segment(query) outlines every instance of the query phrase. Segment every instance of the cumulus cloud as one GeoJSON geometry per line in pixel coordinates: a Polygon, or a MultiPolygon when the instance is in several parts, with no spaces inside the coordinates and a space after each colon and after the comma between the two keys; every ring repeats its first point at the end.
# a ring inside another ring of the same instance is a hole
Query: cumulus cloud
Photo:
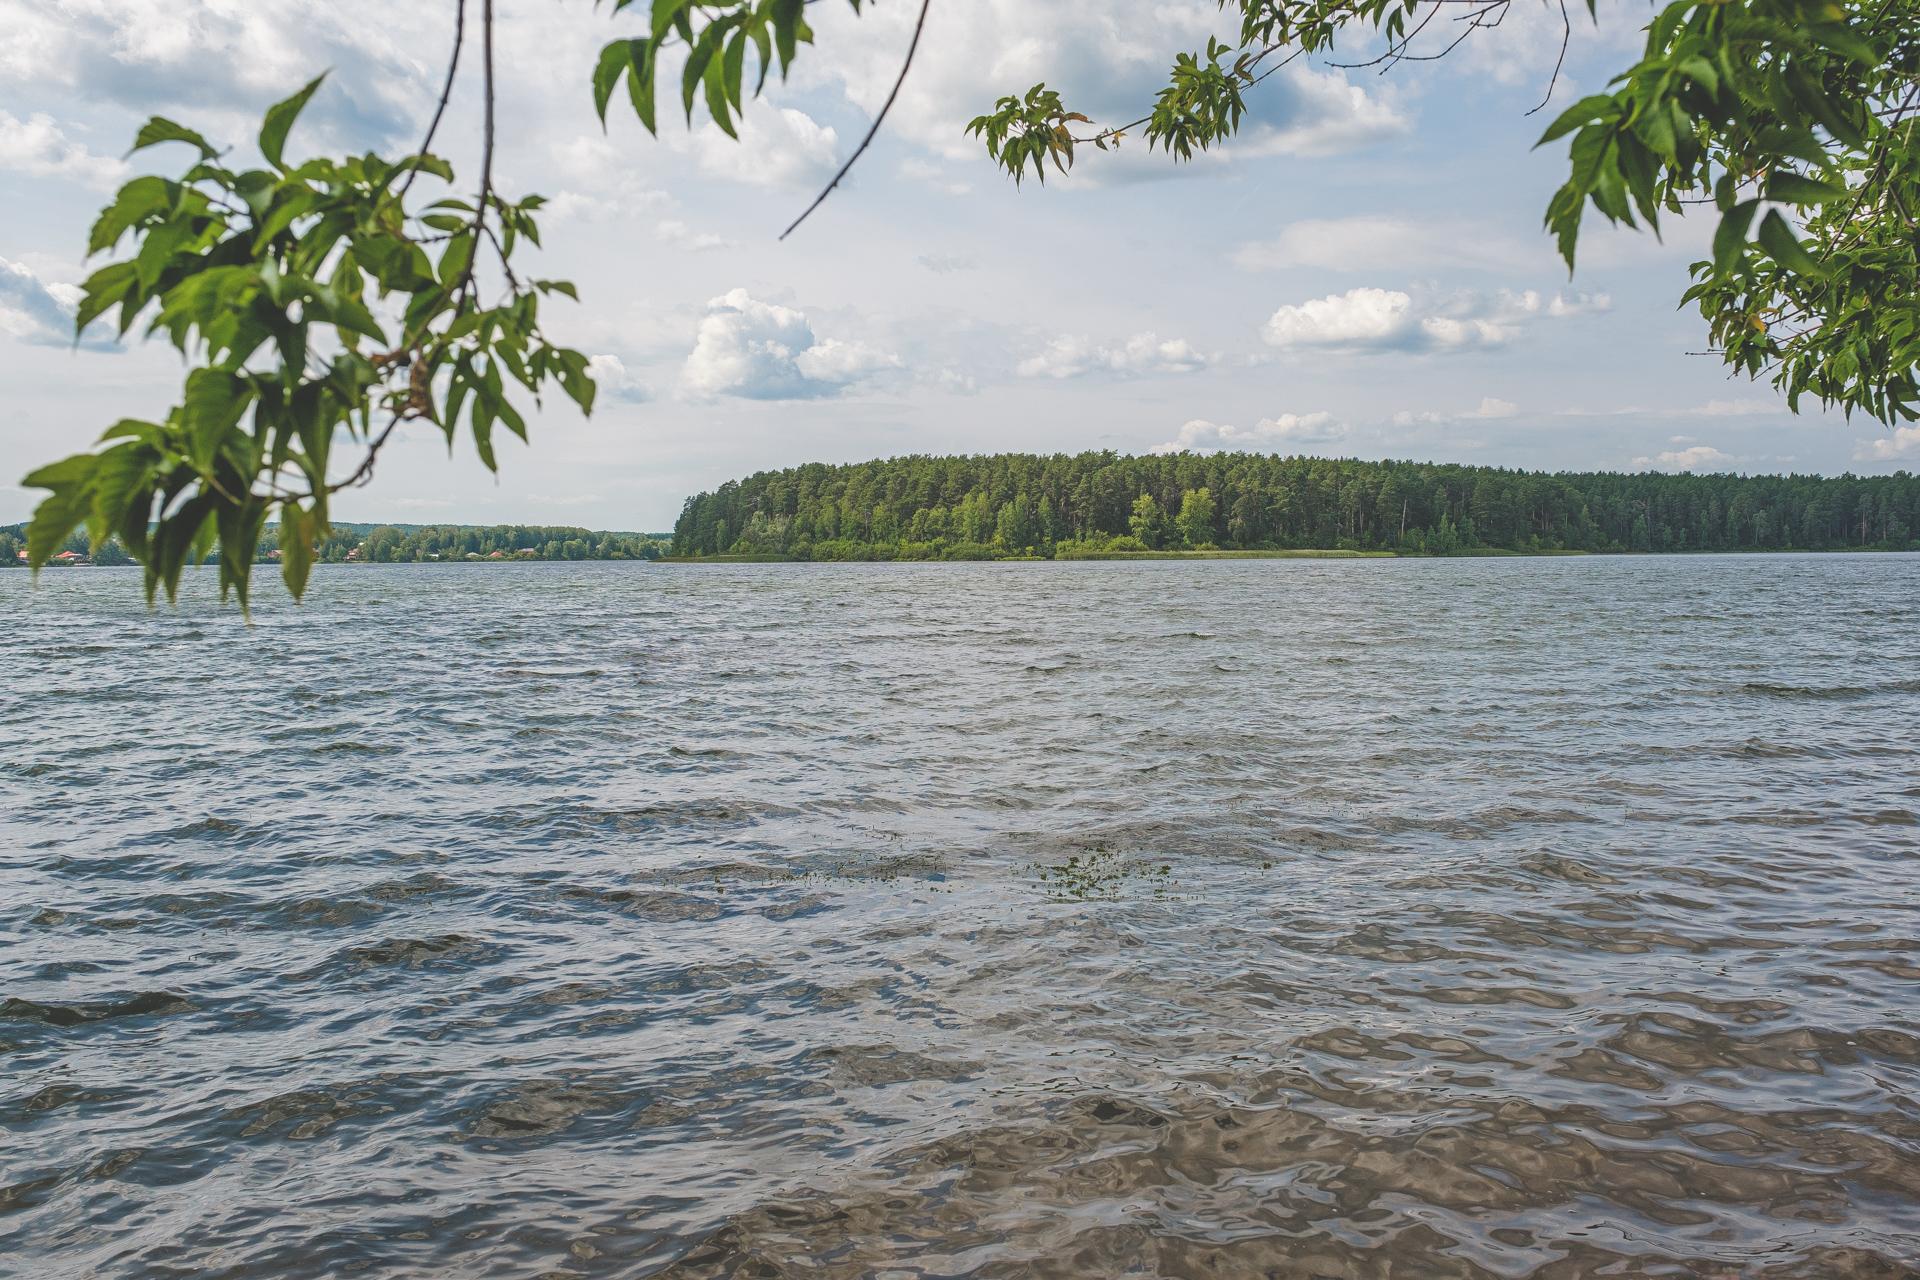
{"type": "Polygon", "coordinates": [[[637,212],[662,208],[672,202],[668,193],[647,186],[638,176],[632,161],[605,137],[579,136],[550,150],[563,186],[545,204],[544,218],[555,221],[598,221],[630,218],[637,212]]]}
{"type": "Polygon", "coordinates": [[[335,70],[303,116],[301,130],[316,130],[347,146],[388,145],[411,133],[420,111],[431,103],[432,76],[413,50],[443,48],[452,24],[445,13],[366,0],[321,4],[305,0],[272,0],[183,6],[170,0],[0,0],[0,83],[70,91],[88,99],[120,103],[142,113],[157,110],[208,127],[251,139],[261,109],[327,66],[335,70]]]}
{"type": "Polygon", "coordinates": [[[691,145],[696,165],[707,175],[758,186],[792,188],[818,186],[831,177],[838,165],[836,132],[832,127],[821,125],[805,112],[789,107],[762,107],[752,108],[737,122],[738,140],[730,138],[709,122],[696,130],[691,145]]]}
{"type": "Polygon", "coordinates": [[[1283,72],[1286,99],[1272,119],[1255,119],[1220,150],[1228,157],[1290,156],[1317,157],[1358,150],[1411,131],[1411,120],[1392,102],[1350,82],[1343,71],[1295,67],[1283,72]]]}
{"type": "Polygon", "coordinates": [[[1559,319],[1609,308],[1607,295],[1545,296],[1535,291],[1463,292],[1449,296],[1418,299],[1404,291],[1364,287],[1276,309],[1263,328],[1264,341],[1275,348],[1346,353],[1396,352],[1452,352],[1501,347],[1519,337],[1530,324],[1542,318],[1559,319]]]}
{"type": "Polygon", "coordinates": [[[657,224],[655,228],[656,238],[665,243],[697,252],[716,250],[730,247],[731,242],[716,233],[697,231],[683,221],[676,219],[667,219],[657,224]]]}
{"type": "MultiPolygon", "coordinates": [[[[913,69],[888,117],[889,132],[947,158],[980,161],[978,141],[963,135],[964,124],[1005,94],[1044,80],[1099,124],[1135,119],[1163,85],[1174,53],[1204,47],[1209,36],[1234,34],[1213,0],[1109,0],[1094,11],[1076,0],[973,0],[969,4],[934,6],[913,69]]],[[[1349,82],[1344,72],[1294,66],[1277,73],[1250,96],[1251,117],[1239,140],[1216,156],[1318,155],[1362,145],[1407,128],[1405,117],[1372,90],[1349,82]]],[[[871,116],[892,89],[919,7],[911,5],[869,6],[856,19],[843,4],[808,13],[831,57],[800,65],[794,78],[801,87],[833,86],[871,116]]],[[[1080,171],[1090,176],[1176,172],[1165,155],[1131,144],[1117,155],[1089,153],[1080,171]]]]}
{"type": "Polygon", "coordinates": [[[817,337],[806,315],[799,310],[755,299],[742,287],[710,301],[683,370],[683,385],[695,396],[725,395],[768,400],[816,398],[838,394],[876,373],[901,365],[897,357],[859,341],[817,337]]]}
{"type": "Polygon", "coordinates": [[[1248,429],[1196,419],[1183,423],[1173,440],[1153,446],[1150,452],[1157,454],[1184,452],[1209,453],[1224,451],[1273,451],[1310,445],[1325,445],[1343,439],[1348,433],[1348,426],[1323,410],[1302,415],[1289,413],[1260,420],[1248,429]]]}
{"type": "Polygon", "coordinates": [[[1015,370],[1020,377],[1072,378],[1098,372],[1129,376],[1159,373],[1186,373],[1204,368],[1211,360],[1183,339],[1162,340],[1150,332],[1137,334],[1114,346],[1098,344],[1084,337],[1064,335],[1053,339],[1044,350],[1018,363],[1015,370]]]}
{"type": "MultiPolygon", "coordinates": [[[[29,267],[0,257],[0,334],[31,345],[68,346],[73,344],[73,321],[82,292],[75,286],[62,283],[44,283],[29,267]]],[[[97,323],[89,327],[79,344],[82,349],[97,351],[117,351],[121,349],[106,326],[97,323]]]]}
{"type": "Polygon", "coordinates": [[[1513,402],[1488,395],[1473,409],[1452,413],[1432,411],[1402,411],[1394,413],[1392,423],[1401,427],[1419,425],[1446,425],[1462,421],[1500,419],[1515,416],[1519,407],[1513,402]]]}
{"type": "Polygon", "coordinates": [[[1651,456],[1636,457],[1633,461],[1633,468],[1643,470],[1672,470],[1676,471],[1723,470],[1735,460],[1732,456],[1708,445],[1700,444],[1651,456]]]}
{"type": "Polygon", "coordinates": [[[1911,457],[1920,457],[1920,426],[1902,426],[1879,438],[1858,440],[1853,456],[1857,461],[1888,461],[1911,457]]]}
{"type": "Polygon", "coordinates": [[[630,372],[621,358],[612,354],[596,354],[589,359],[588,370],[598,386],[598,395],[602,398],[640,404],[651,399],[651,394],[647,387],[630,372]]]}
{"type": "Polygon", "coordinates": [[[117,185],[125,175],[126,165],[116,158],[98,155],[68,137],[48,114],[37,112],[24,121],[0,109],[0,168],[33,176],[68,179],[96,189],[106,189],[117,185]]]}

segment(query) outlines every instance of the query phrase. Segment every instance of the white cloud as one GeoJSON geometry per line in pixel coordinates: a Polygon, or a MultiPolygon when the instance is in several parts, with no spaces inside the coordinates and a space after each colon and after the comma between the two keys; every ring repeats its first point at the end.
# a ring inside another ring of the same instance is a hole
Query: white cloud
{"type": "Polygon", "coordinates": [[[667,219],[657,224],[655,228],[656,238],[665,243],[697,252],[716,250],[731,247],[731,242],[716,233],[696,231],[683,221],[676,219],[667,219]]]}
{"type": "Polygon", "coordinates": [[[1607,295],[1543,296],[1535,291],[1463,292],[1449,296],[1418,299],[1403,291],[1364,287],[1277,309],[1262,328],[1265,342],[1280,349],[1357,353],[1392,351],[1409,352],[1451,352],[1504,346],[1521,335],[1528,325],[1542,318],[1560,319],[1609,308],[1607,295]]]}
{"type": "Polygon", "coordinates": [[[414,121],[435,90],[425,61],[438,62],[452,23],[429,7],[347,2],[322,4],[290,0],[182,4],[161,0],[0,0],[0,83],[70,91],[83,99],[118,103],[143,113],[159,111],[201,128],[219,143],[221,132],[251,140],[261,110],[328,66],[335,70],[301,119],[302,141],[318,134],[350,147],[386,144],[411,133],[414,121]],[[424,62],[415,50],[432,48],[424,62]]]}
{"type": "Polygon", "coordinates": [[[838,167],[837,136],[833,127],[821,125],[804,112],[788,107],[772,108],[762,104],[737,121],[738,139],[731,139],[710,122],[697,129],[690,144],[697,166],[707,175],[758,186],[792,188],[824,185],[838,167]]]}
{"type": "Polygon", "coordinates": [[[588,372],[596,381],[599,397],[639,404],[652,398],[648,388],[629,372],[621,358],[612,354],[596,354],[589,359],[588,372]]]}
{"type": "Polygon", "coordinates": [[[1227,157],[1255,157],[1274,156],[1317,157],[1357,150],[1411,131],[1411,121],[1391,101],[1350,82],[1343,71],[1295,67],[1280,74],[1290,99],[1273,119],[1252,118],[1238,136],[1220,149],[1227,157]]]}
{"type": "Polygon", "coordinates": [[[1727,470],[1727,465],[1735,461],[1733,457],[1713,447],[1703,444],[1672,451],[1663,452],[1651,457],[1636,457],[1632,464],[1635,469],[1688,471],[1707,470],[1727,470]]]}
{"type": "Polygon", "coordinates": [[[918,263],[928,270],[937,274],[946,274],[976,270],[976,264],[972,259],[962,256],[942,254],[922,254],[917,259],[918,263]]]}
{"type": "Polygon", "coordinates": [[[943,368],[934,372],[929,380],[929,384],[943,392],[956,395],[973,395],[978,393],[979,387],[976,379],[962,370],[951,368],[943,368]]]}
{"type": "Polygon", "coordinates": [[[1691,415],[1711,417],[1755,416],[1788,412],[1782,402],[1757,399],[1727,400],[1715,399],[1689,411],[1691,415]]]}
{"type": "Polygon", "coordinates": [[[877,372],[900,365],[898,358],[867,343],[829,338],[818,341],[795,357],[794,364],[804,378],[816,383],[835,386],[850,384],[877,372]]]}
{"type": "Polygon", "coordinates": [[[661,208],[671,203],[669,194],[648,186],[638,176],[633,159],[605,137],[582,135],[552,149],[551,154],[562,185],[545,205],[544,218],[556,221],[599,221],[630,218],[637,212],[661,208]]]}
{"type": "Polygon", "coordinates": [[[710,301],[683,370],[683,385],[694,396],[726,395],[765,400],[800,399],[834,395],[880,371],[900,366],[898,358],[862,342],[833,339],[818,340],[804,312],[755,299],[742,287],[710,301]]]}
{"type": "MultiPolygon", "coordinates": [[[[1098,124],[1117,124],[1139,116],[1163,85],[1175,53],[1204,47],[1209,36],[1235,33],[1212,0],[1108,0],[1096,9],[1074,0],[973,0],[966,4],[933,6],[913,68],[888,119],[888,132],[949,159],[982,160],[980,143],[964,134],[964,125],[999,98],[1043,80],[1098,124]]],[[[1248,127],[1223,156],[1320,155],[1359,146],[1407,129],[1405,117],[1373,92],[1349,82],[1344,72],[1295,66],[1275,75],[1251,95],[1248,127]]],[[[867,6],[858,18],[837,3],[809,13],[828,57],[798,67],[794,81],[801,87],[834,85],[869,116],[878,110],[894,83],[919,7],[910,4],[867,6]]],[[[1086,151],[1080,167],[1088,176],[1177,172],[1163,152],[1150,155],[1136,134],[1118,155],[1086,151]]]]}
{"type": "Polygon", "coordinates": [[[126,164],[115,158],[95,154],[82,144],[69,139],[51,117],[37,112],[24,121],[0,109],[0,168],[38,177],[51,177],[67,179],[98,189],[108,189],[118,184],[126,173],[126,164]]]}
{"type": "Polygon", "coordinates": [[[1895,429],[1887,435],[1872,440],[1857,440],[1853,456],[1857,461],[1887,461],[1910,457],[1920,457],[1920,426],[1904,426],[1895,429]]]}
{"type": "MultiPolygon", "coordinates": [[[[73,345],[73,319],[82,293],[75,285],[44,282],[24,264],[0,258],[0,333],[30,345],[63,346],[73,345]]],[[[121,349],[103,324],[90,325],[79,346],[90,351],[117,351],[121,349]]]]}
{"type": "Polygon", "coordinates": [[[1209,363],[1209,358],[1183,339],[1160,340],[1153,332],[1136,334],[1117,346],[1105,346],[1080,336],[1063,336],[1053,339],[1043,351],[1020,362],[1015,371],[1021,377],[1073,378],[1096,372],[1107,372],[1125,376],[1198,371],[1209,363]]]}
{"type": "Polygon", "coordinates": [[[909,157],[900,164],[899,169],[902,175],[950,195],[961,196],[972,192],[972,183],[952,178],[944,167],[917,157],[909,157]]]}
{"type": "Polygon", "coordinates": [[[1515,416],[1519,407],[1513,402],[1496,397],[1483,397],[1476,408],[1461,412],[1451,413],[1432,411],[1401,411],[1394,414],[1392,420],[1394,425],[1403,427],[1418,425],[1444,425],[1462,421],[1500,419],[1515,416]]]}
{"type": "Polygon", "coordinates": [[[1226,450],[1245,451],[1273,451],[1287,447],[1331,443],[1345,437],[1349,427],[1324,410],[1302,415],[1288,413],[1260,420],[1251,428],[1243,428],[1197,419],[1183,423],[1173,440],[1153,446],[1150,452],[1160,454],[1181,452],[1210,453],[1226,450]]]}
{"type": "Polygon", "coordinates": [[[1524,261],[1529,251],[1521,241],[1466,224],[1429,221],[1379,215],[1361,215],[1344,218],[1302,220],[1286,225],[1274,239],[1243,244],[1233,254],[1234,263],[1247,271],[1310,268],[1348,272],[1422,270],[1438,268],[1511,269],[1516,261],[1524,261]]]}

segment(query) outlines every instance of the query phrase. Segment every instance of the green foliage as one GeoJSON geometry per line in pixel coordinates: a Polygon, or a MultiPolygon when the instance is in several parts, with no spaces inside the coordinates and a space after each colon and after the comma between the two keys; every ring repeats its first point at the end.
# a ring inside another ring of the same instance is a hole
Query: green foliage
{"type": "Polygon", "coordinates": [[[842,466],[815,464],[754,475],[688,499],[672,536],[674,556],[748,555],[763,559],[986,559],[1032,553],[1063,558],[1150,552],[1177,546],[1247,550],[1315,549],[1450,555],[1504,552],[1920,549],[1920,476],[1843,477],[1587,473],[1544,474],[1483,467],[1234,454],[1129,457],[1102,452],[1073,455],[914,456],[842,466]],[[1025,511],[1039,530],[1042,510],[1052,514],[1053,532],[1034,541],[997,537],[1002,520],[1012,532],[1025,511]],[[975,537],[981,510],[995,513],[988,539],[975,537]]]}
{"type": "Polygon", "coordinates": [[[1684,0],[1661,9],[1650,26],[1642,59],[1617,78],[1613,90],[1574,103],[1544,134],[1543,144],[1571,134],[1571,175],[1549,206],[1547,220],[1570,267],[1587,203],[1612,222],[1658,228],[1660,215],[1710,205],[1718,219],[1712,259],[1693,265],[1695,284],[1684,296],[1698,307],[1727,361],[1752,376],[1769,376],[1796,408],[1803,395],[1887,422],[1920,417],[1920,276],[1916,276],[1916,209],[1920,209],[1920,158],[1914,113],[1920,97],[1920,10],[1911,1],[1743,0],[1729,4],[1684,0]]]}
{"type": "MultiPolygon", "coordinates": [[[[1768,377],[1797,409],[1801,396],[1890,423],[1920,416],[1920,275],[1916,269],[1916,212],[1920,206],[1920,5],[1914,0],[1674,0],[1653,12],[1642,57],[1608,88],[1568,107],[1540,138],[1543,145],[1568,139],[1569,179],[1550,199],[1545,220],[1571,270],[1586,207],[1616,223],[1659,231],[1661,214],[1717,217],[1713,259],[1695,265],[1684,300],[1697,306],[1727,363],[1753,377],[1768,377]]],[[[1470,34],[1497,26],[1512,0],[1492,0],[1460,15],[1466,24],[1448,46],[1429,53],[1416,42],[1443,6],[1428,0],[1219,0],[1241,18],[1238,41],[1178,55],[1150,112],[1126,124],[1074,134],[1072,124],[1092,124],[1043,83],[1001,99],[967,128],[1015,181],[1071,168],[1080,143],[1110,150],[1136,129],[1179,161],[1235,135],[1243,119],[1248,89],[1296,57],[1331,53],[1344,38],[1380,41],[1380,53],[1357,65],[1386,66],[1444,55],[1470,34]]]]}
{"type": "Polygon", "coordinates": [[[148,599],[163,586],[171,599],[186,563],[217,558],[222,588],[245,605],[262,530],[277,517],[285,584],[296,597],[304,590],[315,544],[327,537],[331,495],[369,477],[377,450],[401,423],[429,421],[452,442],[463,417],[482,460],[493,467],[496,424],[525,439],[525,420],[506,388],[539,393],[555,383],[586,412],[594,399],[585,355],[546,343],[537,320],[542,295],[573,290],[562,281],[519,281],[509,262],[518,241],[538,242],[537,197],[510,204],[483,183],[476,201],[444,197],[410,210],[406,197],[420,174],[450,184],[452,170],[436,156],[285,159],[286,142],[300,112],[322,83],[318,79],[267,112],[257,142],[266,167],[235,169],[200,134],[158,117],[139,130],[134,148],[184,142],[196,155],[178,179],[141,176],[126,184],[92,227],[89,254],[129,250],[86,280],[77,320],[81,327],[114,310],[122,335],[139,323],[170,341],[189,361],[180,401],[158,421],[121,421],[101,436],[102,447],[33,471],[24,483],[49,490],[27,531],[32,565],[45,565],[75,526],[85,525],[96,543],[115,536],[145,567],[148,599]],[[499,301],[483,303],[475,259],[490,252],[507,282],[499,301]],[[338,479],[334,454],[341,438],[366,446],[359,466],[338,479]]]}
{"type": "MultiPolygon", "coordinates": [[[[591,79],[596,109],[603,123],[614,94],[624,82],[634,115],[650,133],[657,133],[657,72],[663,53],[677,46],[687,50],[679,85],[684,115],[690,125],[697,105],[704,105],[715,124],[731,137],[738,137],[735,121],[749,99],[759,95],[775,65],[784,79],[800,45],[813,43],[813,32],[805,19],[806,0],[650,0],[646,34],[612,41],[602,48],[591,79]]],[[[642,7],[637,0],[614,0],[613,12],[642,7]]],[[[857,14],[862,0],[848,0],[857,14]]]]}
{"type": "Polygon", "coordinates": [[[1133,538],[1149,549],[1161,549],[1166,542],[1167,524],[1163,510],[1151,492],[1142,492],[1134,501],[1128,521],[1128,530],[1133,538]]]}
{"type": "Polygon", "coordinates": [[[1176,524],[1182,538],[1188,547],[1197,549],[1214,546],[1217,530],[1217,512],[1210,489],[1203,487],[1198,489],[1189,489],[1184,492],[1176,524]]]}
{"type": "MultiPolygon", "coordinates": [[[[599,532],[572,526],[355,525],[336,522],[311,550],[313,563],[444,563],[509,560],[657,560],[667,553],[671,540],[665,535],[599,532]]],[[[68,537],[57,551],[70,551],[99,566],[131,565],[135,562],[115,538],[99,544],[82,531],[68,537]]],[[[26,525],[0,527],[0,567],[24,563],[17,555],[25,546],[26,525]]],[[[278,565],[284,558],[277,525],[265,526],[253,553],[256,565],[278,565]]],[[[217,561],[221,555],[217,548],[208,557],[217,561]]]]}

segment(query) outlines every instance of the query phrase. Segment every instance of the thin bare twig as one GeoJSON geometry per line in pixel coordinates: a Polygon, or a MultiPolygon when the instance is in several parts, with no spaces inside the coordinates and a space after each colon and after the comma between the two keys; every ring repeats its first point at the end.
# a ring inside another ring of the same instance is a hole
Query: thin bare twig
{"type": "MultiPolygon", "coordinates": [[[[428,153],[446,109],[455,83],[464,39],[466,0],[456,0],[456,15],[454,39],[446,77],[433,115],[416,155],[423,156],[428,153]]],[[[416,165],[410,169],[397,194],[404,211],[404,200],[420,168],[416,165]]]]}
{"type": "Polygon", "coordinates": [[[922,0],[912,37],[898,76],[888,96],[862,141],[832,179],[805,210],[777,238],[783,241],[809,217],[837,187],[872,142],[893,105],[910,69],[923,31],[931,0],[922,0]]]}
{"type": "Polygon", "coordinates": [[[1552,76],[1547,90],[1540,103],[1524,114],[1530,116],[1537,113],[1546,107],[1551,98],[1562,70],[1570,42],[1571,29],[1569,16],[1565,0],[1560,0],[1560,10],[1563,22],[1563,40],[1552,76]]]}
{"type": "MultiPolygon", "coordinates": [[[[482,0],[483,94],[483,142],[481,184],[472,232],[475,242],[457,290],[456,314],[463,313],[473,299],[473,281],[481,234],[491,234],[485,222],[491,194],[491,182],[495,135],[495,100],[493,42],[493,0],[482,0]]],[[[415,415],[403,407],[394,412],[380,433],[369,442],[366,454],[356,469],[345,479],[326,488],[330,494],[371,481],[378,456],[399,425],[415,415]]],[[[463,31],[465,0],[456,0],[458,6],[457,31],[463,31]]],[[[453,80],[452,67],[441,102],[443,108],[453,80]]],[[[438,110],[428,135],[429,140],[440,119],[438,110]]],[[[459,41],[457,36],[454,59],[457,63],[459,41]]],[[[416,353],[415,359],[425,359],[425,353],[416,353]]]]}

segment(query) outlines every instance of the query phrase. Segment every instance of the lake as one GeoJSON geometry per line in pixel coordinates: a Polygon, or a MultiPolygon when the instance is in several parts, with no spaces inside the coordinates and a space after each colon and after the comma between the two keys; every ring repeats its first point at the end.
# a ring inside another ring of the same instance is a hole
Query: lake
{"type": "Polygon", "coordinates": [[[304,607],[268,583],[250,629],[193,574],[180,609],[145,612],[129,571],[0,572],[0,1274],[107,1276],[1907,1277],[1920,1257],[1920,556],[1811,556],[1075,564],[321,566],[304,607]]]}

